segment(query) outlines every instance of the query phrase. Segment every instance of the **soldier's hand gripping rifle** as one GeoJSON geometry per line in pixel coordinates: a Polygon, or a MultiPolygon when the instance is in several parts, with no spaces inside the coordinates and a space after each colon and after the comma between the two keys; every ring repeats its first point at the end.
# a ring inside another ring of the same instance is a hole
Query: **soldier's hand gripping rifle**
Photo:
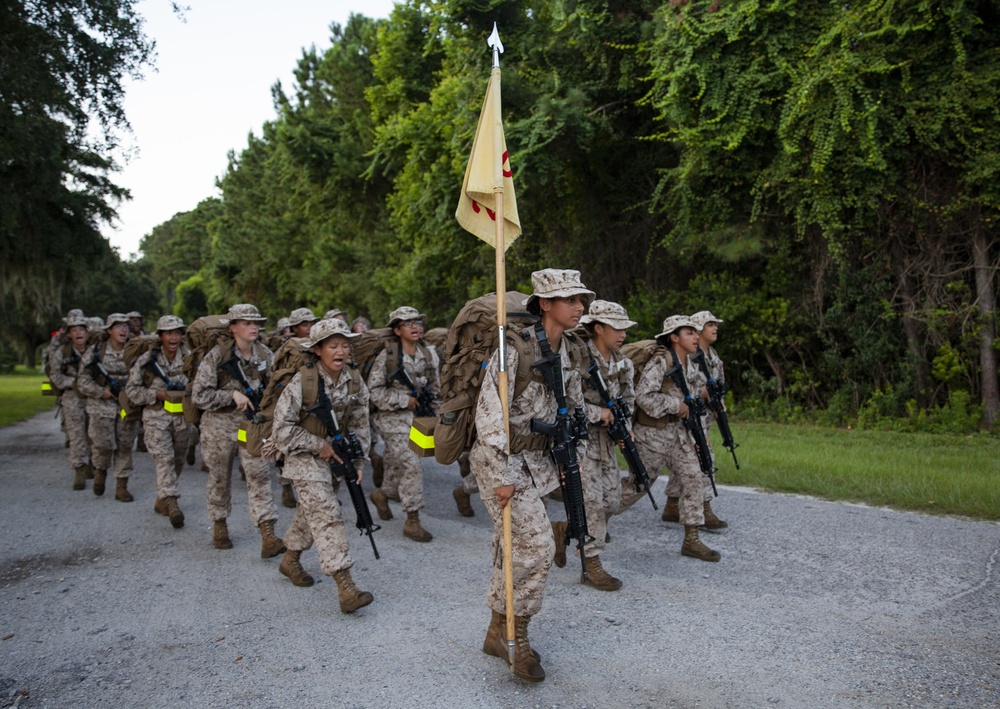
{"type": "Polygon", "coordinates": [[[435,408],[436,401],[434,395],[424,386],[418,388],[415,386],[405,370],[402,361],[398,368],[389,375],[389,381],[394,380],[402,384],[417,401],[418,405],[414,412],[414,416],[421,417],[436,417],[435,408]]]}
{"type": "Polygon", "coordinates": [[[148,361],[142,367],[143,370],[148,372],[152,375],[161,379],[167,386],[167,391],[184,391],[186,387],[182,384],[172,382],[163,371],[157,360],[158,354],[158,350],[154,349],[148,361]]]}
{"type": "Polygon", "coordinates": [[[699,346],[697,353],[693,355],[699,367],[707,379],[707,388],[709,395],[708,406],[715,416],[723,442],[723,446],[729,450],[733,458],[736,469],[740,468],[735,451],[738,446],[733,437],[724,403],[725,395],[725,382],[712,377],[705,353],[699,346]]]}
{"type": "Polygon", "coordinates": [[[117,399],[122,389],[120,382],[111,377],[100,360],[98,346],[95,345],[93,357],[89,363],[85,367],[90,370],[95,379],[99,376],[103,378],[106,386],[114,398],[117,399]]]}
{"type": "Polygon", "coordinates": [[[557,412],[555,420],[551,424],[534,418],[530,423],[530,431],[544,435],[549,439],[548,453],[560,472],[559,480],[567,517],[566,544],[572,539],[576,539],[583,568],[583,581],[588,577],[585,558],[585,545],[595,540],[588,531],[580,471],[576,448],[578,440],[584,440],[588,438],[586,417],[581,406],[577,406],[572,414],[568,411],[561,356],[552,350],[544,330],[540,323],[536,323],[535,332],[543,357],[531,366],[539,371],[556,400],[557,412]]]}
{"type": "Polygon", "coordinates": [[[376,559],[380,558],[372,533],[382,528],[374,523],[353,462],[364,457],[364,451],[354,431],[342,432],[339,427],[322,376],[319,376],[319,383],[317,403],[306,411],[318,417],[325,427],[330,440],[330,444],[340,462],[333,458],[329,459],[329,466],[332,474],[345,480],[356,516],[356,526],[364,535],[368,536],[376,559]]]}
{"type": "Polygon", "coordinates": [[[701,472],[709,477],[714,496],[718,496],[714,478],[715,467],[713,463],[707,439],[702,424],[702,417],[707,412],[700,396],[692,396],[687,383],[686,375],[679,362],[676,352],[670,349],[673,360],[673,368],[665,375],[672,378],[684,396],[684,400],[689,409],[688,416],[682,419],[682,423],[690,434],[694,442],[701,472]]]}
{"type": "Polygon", "coordinates": [[[610,409],[613,416],[613,422],[607,427],[608,434],[618,445],[622,450],[637,489],[645,490],[655,510],[659,510],[651,491],[651,483],[649,477],[627,425],[627,421],[631,418],[631,413],[627,405],[622,397],[612,398],[601,373],[599,364],[591,357],[591,363],[588,369],[589,382],[598,394],[606,407],[610,409]]]}
{"type": "Polygon", "coordinates": [[[244,372],[241,361],[234,351],[231,357],[218,365],[218,369],[225,371],[243,387],[243,394],[249,399],[251,406],[244,409],[244,414],[248,420],[253,420],[256,413],[259,409],[266,383],[263,378],[258,388],[252,386],[244,372]]]}

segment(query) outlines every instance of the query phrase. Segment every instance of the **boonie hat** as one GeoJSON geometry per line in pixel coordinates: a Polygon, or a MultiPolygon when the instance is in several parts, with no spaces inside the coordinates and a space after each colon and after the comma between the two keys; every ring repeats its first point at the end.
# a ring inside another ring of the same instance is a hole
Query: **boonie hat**
{"type": "Polygon", "coordinates": [[[118,313],[113,313],[108,315],[103,327],[104,331],[119,323],[129,324],[129,318],[126,314],[118,313]]]}
{"type": "Polygon", "coordinates": [[[311,309],[303,307],[295,309],[291,312],[288,318],[288,325],[294,327],[304,322],[314,323],[320,319],[315,315],[311,309]]]}
{"type": "Polygon", "coordinates": [[[85,319],[84,312],[80,309],[70,309],[67,313],[63,319],[63,323],[68,327],[69,327],[68,321],[71,319],[85,319]]]}
{"type": "Polygon", "coordinates": [[[703,329],[706,324],[710,322],[723,323],[724,321],[716,317],[708,310],[700,311],[690,316],[691,319],[695,324],[696,329],[700,331],[703,329]]]}
{"type": "Polygon", "coordinates": [[[81,326],[85,328],[89,328],[89,322],[88,318],[84,317],[81,311],[77,311],[80,315],[69,315],[63,319],[64,326],[67,330],[76,326],[81,326]]]}
{"type": "Polygon", "coordinates": [[[100,331],[104,329],[104,319],[95,316],[86,318],[88,325],[89,329],[94,332],[100,331]]]}
{"type": "Polygon", "coordinates": [[[142,318],[142,316],[140,312],[136,311],[130,311],[130,312],[126,314],[126,317],[131,319],[132,318],[142,318]]]}
{"type": "Polygon", "coordinates": [[[681,327],[691,327],[697,330],[697,326],[690,316],[684,315],[674,315],[667,318],[663,321],[663,331],[656,336],[656,339],[668,336],[681,327]]]}
{"type": "Polygon", "coordinates": [[[595,293],[584,286],[580,279],[580,274],[579,270],[563,269],[545,269],[531,273],[533,291],[532,295],[522,303],[530,312],[533,304],[540,298],[549,299],[559,297],[567,297],[578,294],[587,296],[588,300],[594,297],[595,293]]]}
{"type": "Polygon", "coordinates": [[[291,327],[288,317],[279,318],[276,324],[276,330],[279,332],[283,331],[286,328],[291,327]]]}
{"type": "Polygon", "coordinates": [[[348,312],[337,308],[333,308],[325,312],[322,319],[342,318],[346,322],[349,316],[348,312]]]}
{"type": "Polygon", "coordinates": [[[156,325],[156,333],[180,329],[185,330],[186,326],[181,318],[173,315],[166,315],[159,318],[156,325]]]}
{"type": "Polygon", "coordinates": [[[230,309],[225,318],[220,320],[220,324],[226,325],[238,320],[243,320],[253,322],[264,322],[268,319],[262,316],[257,308],[251,304],[234,304],[230,309]]]}
{"type": "Polygon", "coordinates": [[[348,324],[343,320],[339,318],[329,318],[320,320],[312,325],[310,331],[308,340],[302,341],[302,347],[310,349],[320,344],[325,340],[335,335],[340,335],[350,339],[356,337],[360,336],[360,334],[351,332],[348,324]]]}
{"type": "Polygon", "coordinates": [[[580,320],[580,324],[596,323],[598,322],[609,326],[617,330],[623,330],[636,326],[637,322],[629,320],[626,309],[618,303],[598,299],[591,303],[587,314],[583,315],[580,320]]]}
{"type": "Polygon", "coordinates": [[[426,316],[418,312],[415,308],[408,306],[402,306],[392,311],[389,315],[389,322],[387,326],[391,328],[404,321],[421,320],[426,321],[426,316]]]}

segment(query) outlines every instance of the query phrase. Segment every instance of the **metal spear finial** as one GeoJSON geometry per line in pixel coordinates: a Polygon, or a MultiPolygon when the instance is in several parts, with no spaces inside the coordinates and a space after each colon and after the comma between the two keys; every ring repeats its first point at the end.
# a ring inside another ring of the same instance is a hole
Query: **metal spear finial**
{"type": "Polygon", "coordinates": [[[499,54],[504,52],[504,48],[499,36],[499,35],[495,21],[494,23],[493,30],[487,41],[488,45],[493,49],[493,68],[499,68],[499,54]]]}

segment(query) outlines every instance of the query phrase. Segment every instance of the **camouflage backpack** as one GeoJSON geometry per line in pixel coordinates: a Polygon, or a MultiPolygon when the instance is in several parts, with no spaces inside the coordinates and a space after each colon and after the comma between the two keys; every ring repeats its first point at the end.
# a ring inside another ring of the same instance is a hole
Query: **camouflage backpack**
{"type": "Polygon", "coordinates": [[[183,402],[184,416],[188,422],[196,425],[200,422],[201,411],[194,406],[191,396],[191,391],[198,367],[206,354],[221,340],[232,340],[227,324],[222,324],[226,319],[226,315],[208,315],[196,319],[187,329],[185,335],[185,342],[190,351],[184,356],[183,371],[188,380],[188,387],[183,402]]]}
{"type": "MultiPolygon", "coordinates": [[[[368,329],[362,335],[351,342],[351,367],[359,371],[366,384],[370,377],[371,368],[380,353],[384,350],[388,350],[386,365],[387,374],[393,371],[399,366],[401,359],[399,338],[395,334],[391,327],[368,329]]],[[[426,360],[430,361],[430,356],[427,344],[422,340],[417,343],[417,349],[421,350],[426,360]]]]}
{"type": "MultiPolygon", "coordinates": [[[[138,358],[145,353],[156,348],[160,345],[159,335],[154,334],[147,334],[133,337],[126,342],[123,353],[123,358],[126,368],[126,382],[138,358]]],[[[123,387],[119,395],[119,403],[126,416],[126,421],[134,421],[140,418],[143,407],[136,404],[129,399],[123,387]]],[[[148,387],[148,376],[144,372],[144,384],[148,387]]]]}
{"type": "MultiPolygon", "coordinates": [[[[637,388],[643,372],[651,360],[657,355],[667,351],[657,340],[649,339],[624,344],[620,350],[622,354],[632,360],[634,366],[633,385],[637,388]]],[[[633,418],[637,422],[647,426],[660,427],[666,425],[665,419],[655,419],[642,410],[637,401],[633,418]]],[[[666,379],[662,387],[667,388],[666,379]]]]}

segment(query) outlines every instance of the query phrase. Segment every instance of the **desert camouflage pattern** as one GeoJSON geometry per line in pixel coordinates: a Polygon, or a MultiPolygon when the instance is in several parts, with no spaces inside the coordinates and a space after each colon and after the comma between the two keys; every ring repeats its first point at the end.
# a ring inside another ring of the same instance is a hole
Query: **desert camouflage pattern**
{"type": "MultiPolygon", "coordinates": [[[[77,389],[86,399],[86,411],[88,419],[88,435],[91,446],[91,462],[95,470],[112,470],[115,478],[128,478],[133,470],[132,451],[138,432],[138,422],[127,422],[119,416],[119,404],[116,398],[102,398],[105,387],[94,379],[92,372],[85,367],[92,359],[92,346],[82,356],[77,378],[77,389]]],[[[109,376],[124,385],[126,381],[126,368],[122,351],[117,351],[105,343],[99,347],[100,360],[109,376]]]]}
{"type": "Polygon", "coordinates": [[[321,481],[301,479],[293,479],[293,485],[298,499],[298,503],[291,524],[283,538],[286,548],[292,551],[303,551],[309,549],[315,540],[320,562],[321,571],[329,576],[353,566],[340,506],[329,478],[329,470],[327,466],[327,480],[321,481]]]}
{"type": "Polygon", "coordinates": [[[132,367],[126,387],[126,394],[132,402],[143,407],[142,420],[146,447],[155,464],[157,498],[180,497],[177,477],[181,472],[190,439],[189,428],[184,416],[169,413],[157,399],[156,391],[168,389],[166,383],[142,369],[155,353],[160,367],[170,381],[186,387],[188,381],[182,370],[185,351],[179,347],[173,361],[169,360],[159,347],[140,355],[132,367]]]}
{"type": "MultiPolygon", "coordinates": [[[[78,366],[73,366],[72,361],[67,361],[63,347],[57,346],[50,355],[51,371],[50,380],[53,386],[61,390],[60,403],[63,426],[69,442],[69,459],[73,469],[89,464],[89,445],[87,429],[86,401],[77,394],[75,387],[78,374],[78,366]]],[[[76,353],[81,361],[88,350],[85,349],[76,353]]]]}

